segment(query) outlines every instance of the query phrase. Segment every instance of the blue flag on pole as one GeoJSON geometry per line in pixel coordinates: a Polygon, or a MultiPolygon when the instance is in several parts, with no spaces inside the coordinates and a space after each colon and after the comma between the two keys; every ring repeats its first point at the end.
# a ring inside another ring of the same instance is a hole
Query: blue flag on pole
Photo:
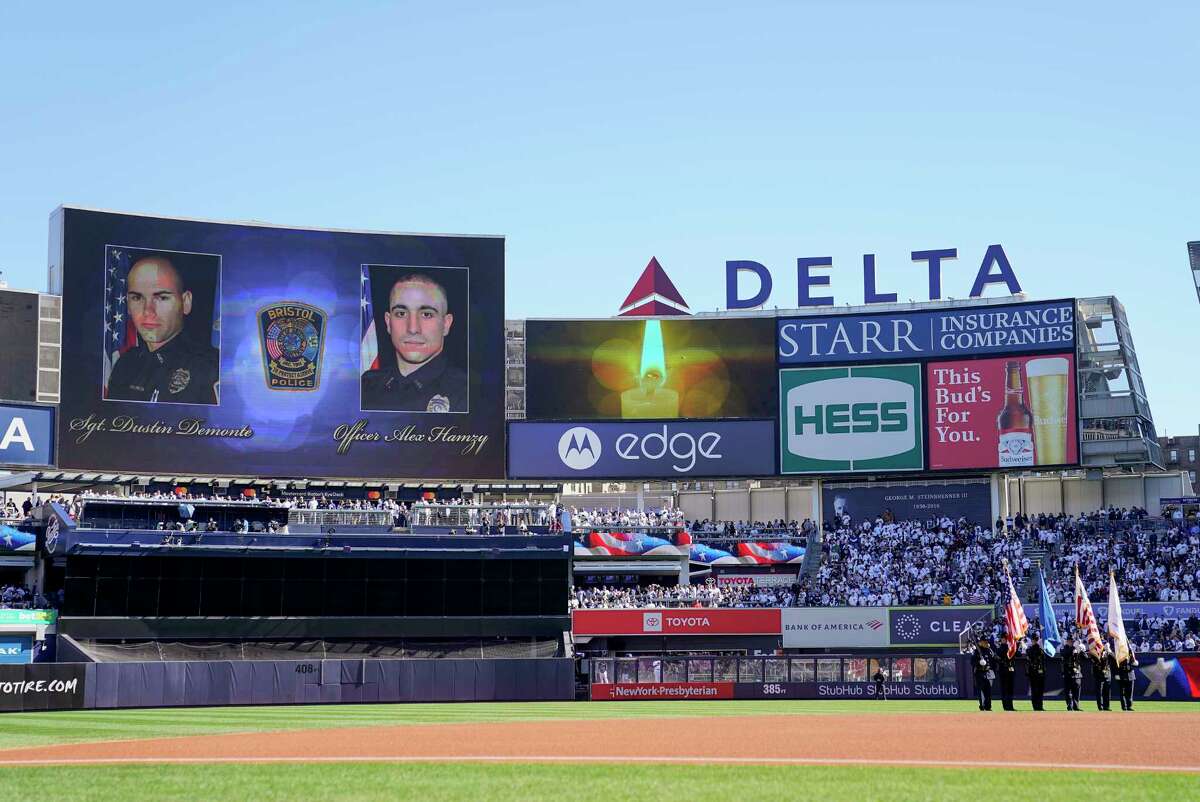
{"type": "Polygon", "coordinates": [[[1056,655],[1062,643],[1054,611],[1048,595],[1043,573],[1040,566],[1038,570],[1040,591],[1039,614],[1041,621],[1041,633],[1043,649],[1046,654],[1052,657],[1056,655]]]}

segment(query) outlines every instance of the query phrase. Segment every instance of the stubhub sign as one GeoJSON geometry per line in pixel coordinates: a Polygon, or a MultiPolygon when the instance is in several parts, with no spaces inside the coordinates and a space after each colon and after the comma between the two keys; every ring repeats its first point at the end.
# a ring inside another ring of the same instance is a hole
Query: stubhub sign
{"type": "Polygon", "coordinates": [[[49,466],[53,464],[54,454],[54,408],[10,405],[0,405],[0,466],[49,466]]]}
{"type": "Polygon", "coordinates": [[[662,478],[688,476],[723,477],[746,477],[772,475],[775,471],[775,423],[771,420],[674,420],[666,421],[610,421],[581,423],[513,422],[508,425],[508,477],[549,479],[594,478],[662,478]]]}

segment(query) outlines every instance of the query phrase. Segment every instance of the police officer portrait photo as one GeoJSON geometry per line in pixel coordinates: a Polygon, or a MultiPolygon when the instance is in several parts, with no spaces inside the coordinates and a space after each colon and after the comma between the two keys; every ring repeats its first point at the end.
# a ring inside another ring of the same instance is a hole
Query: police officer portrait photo
{"type": "Polygon", "coordinates": [[[220,333],[219,296],[221,257],[217,255],[107,245],[106,249],[103,341],[103,396],[106,400],[203,405],[219,405],[220,333]]]}
{"type": "Polygon", "coordinates": [[[463,268],[363,265],[362,286],[361,409],[428,413],[468,413],[468,355],[469,269],[463,268]]]}

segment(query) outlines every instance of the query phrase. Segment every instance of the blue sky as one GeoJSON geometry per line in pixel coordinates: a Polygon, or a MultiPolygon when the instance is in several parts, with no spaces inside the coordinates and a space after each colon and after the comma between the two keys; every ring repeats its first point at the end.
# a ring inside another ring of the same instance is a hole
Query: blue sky
{"type": "Polygon", "coordinates": [[[512,3],[477,8],[454,4],[186,4],[8,4],[0,14],[0,266],[12,287],[45,288],[46,216],[59,203],[185,216],[348,228],[506,234],[508,317],[612,315],[650,256],[657,256],[695,310],[723,306],[725,260],[760,260],[777,276],[772,305],[793,305],[797,256],[833,256],[833,293],[840,304],[862,302],[861,254],[875,253],[881,283],[904,299],[925,297],[925,273],[908,258],[912,250],[957,247],[961,256],[942,279],[946,295],[965,296],[988,243],[1002,243],[1030,297],[1115,294],[1126,304],[1160,433],[1189,434],[1197,429],[1197,302],[1188,273],[1185,242],[1200,237],[1199,7],[1195,4],[960,4],[950,3],[608,4],[589,12],[554,3],[512,3]]]}

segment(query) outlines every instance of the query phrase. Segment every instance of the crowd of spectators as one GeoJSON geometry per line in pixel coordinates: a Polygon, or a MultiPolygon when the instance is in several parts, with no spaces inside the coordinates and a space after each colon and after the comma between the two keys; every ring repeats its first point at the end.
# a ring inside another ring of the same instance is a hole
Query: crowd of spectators
{"type": "Polygon", "coordinates": [[[570,602],[571,609],[622,608],[711,608],[715,607],[726,608],[786,607],[797,606],[795,587],[760,587],[741,585],[719,585],[710,579],[703,584],[664,586],[578,588],[570,602]]]}
{"type": "Polygon", "coordinates": [[[11,583],[0,586],[0,608],[35,609],[43,609],[57,606],[61,598],[61,591],[48,598],[44,596],[34,588],[24,584],[11,583]]]}
{"type": "Polygon", "coordinates": [[[641,510],[625,508],[597,509],[578,509],[573,507],[569,510],[572,527],[576,529],[645,529],[660,528],[681,529],[687,526],[682,510],[677,508],[645,509],[641,510]]]}
{"type": "Polygon", "coordinates": [[[1070,602],[1074,596],[1074,575],[1077,568],[1092,601],[1108,599],[1108,571],[1115,571],[1124,600],[1172,602],[1200,601],[1200,526],[1173,522],[1151,525],[1135,519],[1131,526],[1112,529],[1101,529],[1067,517],[1061,517],[1037,528],[1037,538],[1049,548],[1045,572],[1048,591],[1054,602],[1070,602]]]}
{"type": "Polygon", "coordinates": [[[826,524],[822,541],[823,559],[815,574],[802,580],[808,606],[870,606],[992,603],[1003,581],[1003,560],[1007,560],[1016,583],[1032,568],[1023,554],[1023,540],[1018,533],[1004,528],[997,530],[961,519],[940,518],[923,521],[895,521],[889,515],[854,523],[848,514],[826,524]]]}

